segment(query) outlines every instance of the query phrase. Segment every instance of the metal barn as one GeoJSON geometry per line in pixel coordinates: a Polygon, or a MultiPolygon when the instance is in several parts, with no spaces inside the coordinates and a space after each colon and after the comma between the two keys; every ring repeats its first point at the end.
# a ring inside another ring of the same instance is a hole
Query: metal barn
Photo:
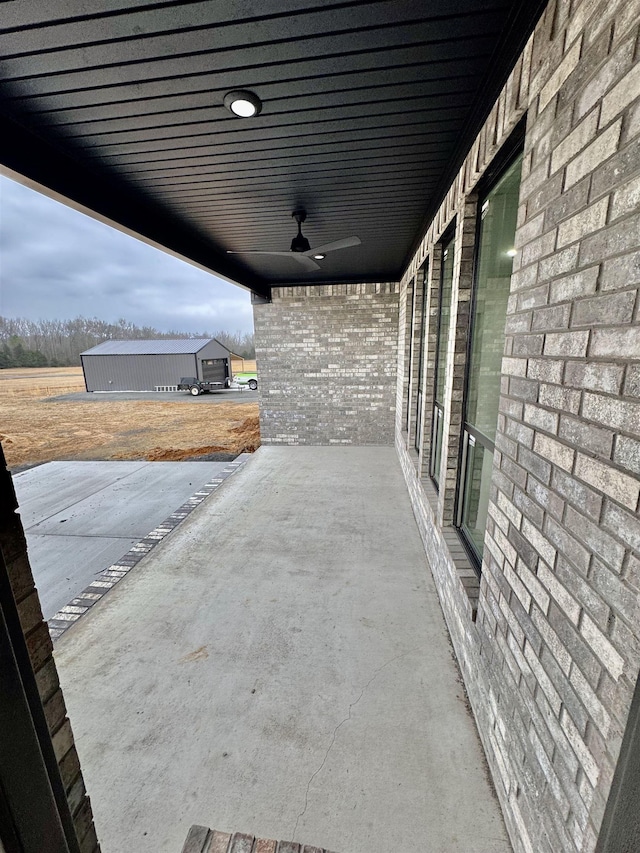
{"type": "Polygon", "coordinates": [[[140,391],[175,390],[181,377],[195,377],[202,380],[208,379],[213,373],[218,374],[223,370],[225,378],[231,375],[230,351],[215,339],[163,339],[159,340],[112,340],[106,341],[82,353],[81,359],[87,391],[140,391]]]}

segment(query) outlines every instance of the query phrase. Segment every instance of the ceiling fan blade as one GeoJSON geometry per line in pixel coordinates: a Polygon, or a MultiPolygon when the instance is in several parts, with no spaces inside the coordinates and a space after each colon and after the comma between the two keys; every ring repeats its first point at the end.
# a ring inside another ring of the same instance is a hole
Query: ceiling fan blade
{"type": "Polygon", "coordinates": [[[346,238],[316,247],[303,254],[311,256],[317,254],[321,254],[331,252],[337,250],[356,246],[361,244],[360,238],[356,236],[353,236],[346,238]]]}
{"type": "Polygon", "coordinates": [[[305,253],[294,252],[286,253],[294,258],[308,271],[322,269],[314,260],[305,253]]]}
{"type": "Polygon", "coordinates": [[[227,254],[257,254],[268,255],[285,256],[289,256],[293,254],[292,252],[288,251],[273,251],[253,250],[237,251],[227,250],[227,254]]]}
{"type": "Polygon", "coordinates": [[[265,255],[286,257],[295,259],[297,261],[308,270],[317,270],[321,267],[305,253],[286,251],[262,251],[258,250],[236,251],[227,250],[227,254],[248,254],[265,255]]]}

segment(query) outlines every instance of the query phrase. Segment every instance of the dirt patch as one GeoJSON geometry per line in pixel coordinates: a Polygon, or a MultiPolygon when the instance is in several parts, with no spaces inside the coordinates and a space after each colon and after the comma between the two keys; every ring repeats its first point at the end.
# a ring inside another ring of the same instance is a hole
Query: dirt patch
{"type": "Polygon", "coordinates": [[[203,457],[210,454],[251,452],[259,446],[258,403],[218,402],[208,405],[202,401],[192,406],[181,402],[150,400],[108,400],[98,407],[93,403],[80,400],[46,400],[53,394],[83,391],[84,383],[81,368],[0,370],[1,439],[9,467],[14,469],[53,460],[70,459],[148,459],[169,461],[203,457]]]}

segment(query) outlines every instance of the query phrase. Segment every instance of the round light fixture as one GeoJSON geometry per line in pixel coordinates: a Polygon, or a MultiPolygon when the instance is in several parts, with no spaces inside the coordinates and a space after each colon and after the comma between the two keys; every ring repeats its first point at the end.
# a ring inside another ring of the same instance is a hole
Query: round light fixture
{"type": "Polygon", "coordinates": [[[317,254],[313,255],[313,258],[317,260],[321,260],[325,258],[326,256],[323,254],[317,254]]]}
{"type": "Polygon", "coordinates": [[[515,257],[516,253],[517,255],[517,250],[515,249],[511,249],[506,252],[507,256],[511,257],[515,257]]]}
{"type": "Polygon", "coordinates": [[[225,107],[236,116],[246,118],[256,116],[260,114],[262,108],[262,104],[260,100],[254,93],[247,90],[234,90],[225,95],[223,101],[225,107]]]}

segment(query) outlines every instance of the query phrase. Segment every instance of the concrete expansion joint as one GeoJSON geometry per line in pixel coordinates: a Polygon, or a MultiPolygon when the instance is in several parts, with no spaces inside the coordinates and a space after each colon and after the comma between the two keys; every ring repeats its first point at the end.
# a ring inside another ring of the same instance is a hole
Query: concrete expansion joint
{"type": "Polygon", "coordinates": [[[328,759],[328,757],[335,743],[338,731],[348,722],[350,721],[353,708],[360,702],[369,688],[382,671],[395,662],[411,654],[420,650],[420,646],[400,654],[387,661],[378,667],[368,681],[361,690],[359,695],[356,700],[349,704],[347,716],[337,724],[333,731],[331,739],[322,761],[318,768],[313,772],[306,786],[305,795],[304,806],[301,812],[297,816],[291,838],[295,840],[297,829],[300,821],[306,812],[308,805],[309,793],[311,785],[314,780],[323,769],[328,759]]]}

